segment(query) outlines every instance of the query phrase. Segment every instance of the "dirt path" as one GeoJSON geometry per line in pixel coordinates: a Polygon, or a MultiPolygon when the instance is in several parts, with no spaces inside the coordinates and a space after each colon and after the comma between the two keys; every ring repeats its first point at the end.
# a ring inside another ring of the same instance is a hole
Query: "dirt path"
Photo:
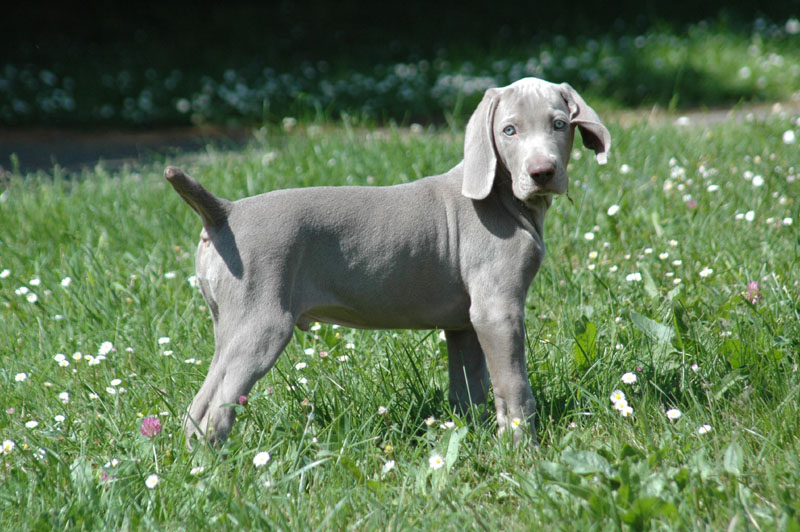
{"type": "MultiPolygon", "coordinates": [[[[152,160],[156,157],[203,150],[209,143],[224,148],[237,148],[245,144],[250,138],[250,132],[244,129],[198,128],[177,128],[138,132],[122,131],[84,132],[43,128],[22,130],[0,129],[0,168],[11,168],[11,154],[17,155],[22,173],[40,170],[50,171],[56,163],[67,170],[78,170],[102,161],[107,168],[116,168],[127,162],[152,160]]],[[[752,119],[763,119],[783,112],[792,117],[800,116],[800,102],[785,102],[778,104],[743,105],[731,108],[692,111],[680,113],[669,113],[659,109],[612,112],[608,119],[626,126],[644,121],[653,124],[674,122],[693,127],[705,127],[730,120],[741,121],[752,119]]]]}

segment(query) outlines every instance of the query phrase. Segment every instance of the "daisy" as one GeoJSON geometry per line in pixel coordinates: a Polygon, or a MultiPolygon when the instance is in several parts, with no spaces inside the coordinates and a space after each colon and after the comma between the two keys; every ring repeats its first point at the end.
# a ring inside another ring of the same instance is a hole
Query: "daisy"
{"type": "Polygon", "coordinates": [[[30,285],[33,286],[40,286],[41,284],[41,279],[39,278],[32,278],[29,282],[30,285]]]}
{"type": "Polygon", "coordinates": [[[712,430],[712,426],[708,424],[704,424],[697,428],[697,433],[701,435],[705,434],[711,431],[712,430]]]}
{"type": "Polygon", "coordinates": [[[699,273],[700,278],[705,278],[713,274],[713,269],[712,269],[708,267],[704,267],[699,273]]]}
{"type": "Polygon", "coordinates": [[[25,426],[29,429],[33,429],[37,427],[39,423],[37,420],[31,420],[27,422],[26,421],[25,426]]]}
{"type": "Polygon", "coordinates": [[[100,355],[106,355],[110,353],[114,348],[113,343],[109,341],[104,341],[101,345],[98,351],[99,356],[100,355]]]}
{"type": "Polygon", "coordinates": [[[195,476],[202,474],[205,470],[204,466],[196,466],[198,467],[193,467],[190,471],[190,475],[195,476]]]}
{"type": "Polygon", "coordinates": [[[61,423],[65,421],[65,416],[60,414],[55,416],[54,417],[54,421],[58,422],[56,423],[61,423]]]}
{"type": "Polygon", "coordinates": [[[314,355],[315,351],[314,348],[309,347],[304,350],[304,353],[309,356],[314,355]]]}
{"type": "Polygon", "coordinates": [[[629,282],[639,282],[643,279],[640,272],[633,272],[635,273],[628,274],[626,277],[626,281],[629,282]]]}
{"type": "Polygon", "coordinates": [[[34,293],[29,293],[28,295],[27,293],[26,300],[30,303],[36,303],[38,300],[38,296],[34,293]]]}
{"type": "Polygon", "coordinates": [[[295,365],[295,369],[299,371],[307,367],[307,363],[303,362],[300,362],[295,365]]]}
{"type": "Polygon", "coordinates": [[[28,376],[26,373],[22,372],[15,375],[15,381],[18,382],[24,382],[26,379],[27,381],[28,376]]]}
{"type": "Polygon", "coordinates": [[[431,417],[426,418],[425,423],[427,427],[433,427],[436,423],[436,418],[433,416],[429,416],[431,417]]]}
{"type": "Polygon", "coordinates": [[[159,345],[164,345],[170,343],[171,339],[169,337],[163,336],[165,337],[159,337],[157,341],[159,345]]]}
{"type": "Polygon", "coordinates": [[[615,204],[613,205],[612,205],[608,208],[607,213],[608,216],[612,216],[616,215],[619,211],[620,210],[620,206],[616,204],[615,204]]]}
{"type": "Polygon", "coordinates": [[[626,401],[626,397],[624,393],[620,390],[614,390],[610,396],[610,398],[611,402],[615,404],[621,401],[626,401]]]}
{"type": "Polygon", "coordinates": [[[9,269],[5,269],[0,272],[0,278],[6,278],[10,276],[11,272],[9,269]]]}
{"type": "Polygon", "coordinates": [[[668,409],[666,412],[666,417],[667,415],[668,419],[673,420],[673,421],[678,419],[682,416],[682,412],[678,409],[672,408],[673,409],[668,409]]]}
{"type": "Polygon", "coordinates": [[[270,461],[271,457],[268,451],[261,451],[255,455],[253,459],[253,463],[255,467],[259,468],[265,465],[270,461]]]}
{"type": "Polygon", "coordinates": [[[62,403],[66,404],[70,401],[70,397],[69,393],[65,391],[66,392],[61,392],[58,396],[62,403]]]}
{"type": "Polygon", "coordinates": [[[633,413],[633,408],[626,404],[624,406],[618,409],[620,413],[623,417],[630,417],[633,413]]]}
{"type": "Polygon", "coordinates": [[[583,236],[585,240],[590,241],[594,240],[595,236],[596,235],[592,232],[585,232],[583,236]]]}
{"type": "Polygon", "coordinates": [[[441,455],[437,453],[432,455],[429,459],[429,467],[434,470],[438,470],[445,465],[444,459],[441,455]]]}
{"type": "Polygon", "coordinates": [[[637,381],[637,377],[635,373],[630,372],[626,372],[626,373],[622,375],[621,379],[623,383],[628,384],[632,384],[636,382],[637,381]]]}
{"type": "Polygon", "coordinates": [[[395,468],[396,464],[395,460],[388,460],[384,465],[382,469],[382,473],[387,473],[393,469],[395,468]]]}
{"type": "Polygon", "coordinates": [[[157,474],[150,474],[145,481],[145,484],[148,489],[155,489],[158,484],[160,480],[157,474]]]}
{"type": "Polygon", "coordinates": [[[3,441],[3,454],[10,454],[15,448],[15,442],[12,440],[8,440],[8,439],[3,441]]]}
{"type": "Polygon", "coordinates": [[[68,277],[63,278],[60,283],[62,287],[66,288],[69,287],[72,281],[71,277],[66,276],[68,277]]]}
{"type": "Polygon", "coordinates": [[[378,415],[385,415],[388,411],[388,410],[385,406],[381,405],[382,406],[379,406],[377,411],[378,415]]]}
{"type": "Polygon", "coordinates": [[[519,428],[522,422],[520,418],[516,418],[516,417],[512,419],[511,423],[512,429],[517,430],[515,429],[519,428]]]}

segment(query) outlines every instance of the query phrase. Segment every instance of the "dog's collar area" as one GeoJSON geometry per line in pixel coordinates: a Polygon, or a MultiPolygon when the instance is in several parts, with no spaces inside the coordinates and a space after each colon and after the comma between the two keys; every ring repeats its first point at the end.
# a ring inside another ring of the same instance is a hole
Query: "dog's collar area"
{"type": "Polygon", "coordinates": [[[538,205],[532,206],[513,195],[511,178],[509,174],[504,172],[499,172],[494,187],[502,205],[523,228],[529,232],[543,239],[543,221],[545,212],[552,202],[552,197],[549,195],[537,196],[534,199],[538,205]]]}

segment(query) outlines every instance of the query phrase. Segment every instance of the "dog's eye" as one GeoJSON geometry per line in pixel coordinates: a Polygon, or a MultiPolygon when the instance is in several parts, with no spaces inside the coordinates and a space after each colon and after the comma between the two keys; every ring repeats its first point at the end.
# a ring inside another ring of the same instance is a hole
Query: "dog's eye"
{"type": "Polygon", "coordinates": [[[512,136],[516,134],[516,130],[514,126],[510,125],[508,125],[503,129],[503,133],[508,136],[512,136]]]}
{"type": "Polygon", "coordinates": [[[564,120],[558,119],[557,118],[554,122],[554,128],[558,130],[565,128],[567,124],[564,120]]]}

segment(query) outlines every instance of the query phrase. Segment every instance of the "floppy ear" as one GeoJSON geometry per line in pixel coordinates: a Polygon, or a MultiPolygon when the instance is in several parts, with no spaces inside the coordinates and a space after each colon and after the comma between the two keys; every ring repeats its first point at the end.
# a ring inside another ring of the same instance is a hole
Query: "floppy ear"
{"type": "Polygon", "coordinates": [[[494,115],[499,101],[500,89],[490,89],[485,92],[484,97],[471,117],[466,128],[464,148],[464,175],[462,185],[462,194],[469,198],[479,200],[486,198],[492,190],[496,171],[497,159],[494,142],[493,127],[494,115]]]}
{"type": "Polygon", "coordinates": [[[577,126],[580,130],[584,146],[595,151],[597,163],[602,165],[607,163],[608,153],[611,146],[611,138],[608,129],[604,126],[596,112],[590,107],[586,103],[577,92],[568,83],[562,83],[561,87],[563,96],[569,107],[571,124],[577,126]]]}

